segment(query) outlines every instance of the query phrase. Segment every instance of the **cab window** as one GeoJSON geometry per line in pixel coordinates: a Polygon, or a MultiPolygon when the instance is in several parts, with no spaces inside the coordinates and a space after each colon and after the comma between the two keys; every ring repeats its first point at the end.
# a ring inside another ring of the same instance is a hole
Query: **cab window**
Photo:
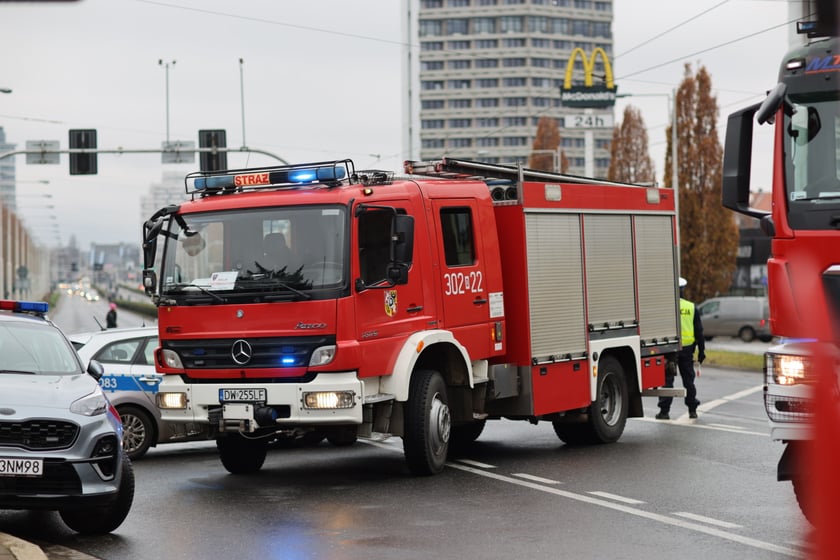
{"type": "Polygon", "coordinates": [[[470,209],[466,207],[459,207],[455,208],[443,208],[440,214],[446,265],[450,267],[473,265],[475,261],[475,256],[472,221],[470,209]]]}

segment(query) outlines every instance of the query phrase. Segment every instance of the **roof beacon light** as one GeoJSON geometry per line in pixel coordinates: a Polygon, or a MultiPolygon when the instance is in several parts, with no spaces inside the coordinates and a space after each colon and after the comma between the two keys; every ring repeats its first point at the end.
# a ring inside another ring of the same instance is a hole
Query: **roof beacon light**
{"type": "Polygon", "coordinates": [[[256,169],[241,173],[229,173],[222,175],[213,175],[195,174],[187,177],[187,193],[191,192],[189,186],[192,181],[192,192],[198,192],[206,194],[213,193],[223,190],[241,190],[245,188],[256,188],[276,186],[294,186],[339,181],[347,177],[346,166],[349,160],[340,162],[331,162],[301,166],[280,167],[256,169]]]}
{"type": "Polygon", "coordinates": [[[16,312],[21,312],[38,313],[43,314],[48,312],[49,306],[47,302],[15,301],[17,300],[0,300],[0,310],[6,310],[16,312]]]}

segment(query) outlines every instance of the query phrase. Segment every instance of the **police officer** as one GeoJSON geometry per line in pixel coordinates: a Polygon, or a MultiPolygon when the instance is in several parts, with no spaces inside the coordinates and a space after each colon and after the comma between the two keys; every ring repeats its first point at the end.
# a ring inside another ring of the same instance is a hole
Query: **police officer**
{"type": "MultiPolygon", "coordinates": [[[[680,313],[680,323],[682,347],[678,354],[678,366],[683,385],[686,390],[685,403],[688,409],[690,418],[697,418],[697,408],[701,402],[696,398],[695,375],[693,365],[695,349],[698,349],[698,362],[702,364],[705,359],[705,349],[702,325],[700,316],[694,303],[684,298],[684,289],[687,284],[686,279],[679,277],[680,299],[679,305],[680,313]]],[[[660,397],[658,403],[660,410],[655,419],[666,420],[670,418],[669,411],[674,397],[660,397]]],[[[672,370],[666,368],[666,382],[665,387],[672,388],[674,384],[674,374],[672,370]]]]}

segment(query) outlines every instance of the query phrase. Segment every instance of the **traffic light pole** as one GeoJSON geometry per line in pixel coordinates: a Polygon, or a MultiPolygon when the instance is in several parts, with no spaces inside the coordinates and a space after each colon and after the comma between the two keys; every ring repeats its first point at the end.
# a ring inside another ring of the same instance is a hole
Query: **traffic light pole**
{"type": "Polygon", "coordinates": [[[126,149],[122,148],[110,149],[84,149],[80,148],[70,149],[40,149],[16,150],[5,152],[0,152],[0,160],[13,156],[21,154],[33,155],[60,154],[118,154],[141,153],[170,153],[174,154],[215,153],[223,152],[252,153],[262,154],[275,159],[285,165],[290,165],[285,159],[270,152],[263,150],[248,147],[234,148],[210,147],[212,148],[201,148],[166,150],[161,148],[145,149],[126,149]]]}

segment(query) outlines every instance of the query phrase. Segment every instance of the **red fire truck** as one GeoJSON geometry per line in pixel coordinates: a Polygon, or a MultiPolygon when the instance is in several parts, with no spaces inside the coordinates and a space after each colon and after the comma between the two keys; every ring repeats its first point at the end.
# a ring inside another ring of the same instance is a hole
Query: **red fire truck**
{"type": "Polygon", "coordinates": [[[156,354],[156,369],[164,374],[157,400],[165,420],[208,423],[218,430],[217,447],[224,467],[235,474],[260,470],[268,442],[279,435],[325,437],[337,445],[353,443],[357,437],[401,436],[410,471],[430,475],[443,469],[449,447],[474,441],[489,418],[551,422],[559,438],[567,443],[614,442],[622,435],[627,418],[643,416],[641,396],[662,394],[666,368],[673,367],[679,346],[676,225],[672,190],[604,182],[501,165],[446,159],[434,162],[406,162],[405,177],[383,171],[357,171],[351,160],[189,174],[185,182],[190,201],[158,210],[144,225],[144,285],[159,309],[160,346],[156,354]]]}
{"type": "Polygon", "coordinates": [[[778,84],[762,102],[729,115],[724,156],[723,206],[759,219],[763,231],[771,238],[771,257],[767,263],[771,332],[783,340],[766,354],[764,403],[769,418],[772,438],[786,443],[778,468],[778,480],[791,480],[803,513],[813,520],[813,508],[804,497],[817,465],[826,462],[804,460],[813,432],[815,383],[821,376],[829,389],[820,394],[831,395],[836,409],[837,381],[834,368],[815,369],[816,362],[836,360],[840,311],[840,86],[840,52],[835,25],[798,24],[800,33],[808,33],[809,43],[791,50],[782,61],[778,84]],[[753,122],[775,124],[775,142],[773,162],[772,212],[760,211],[749,206],[753,122]]]}

